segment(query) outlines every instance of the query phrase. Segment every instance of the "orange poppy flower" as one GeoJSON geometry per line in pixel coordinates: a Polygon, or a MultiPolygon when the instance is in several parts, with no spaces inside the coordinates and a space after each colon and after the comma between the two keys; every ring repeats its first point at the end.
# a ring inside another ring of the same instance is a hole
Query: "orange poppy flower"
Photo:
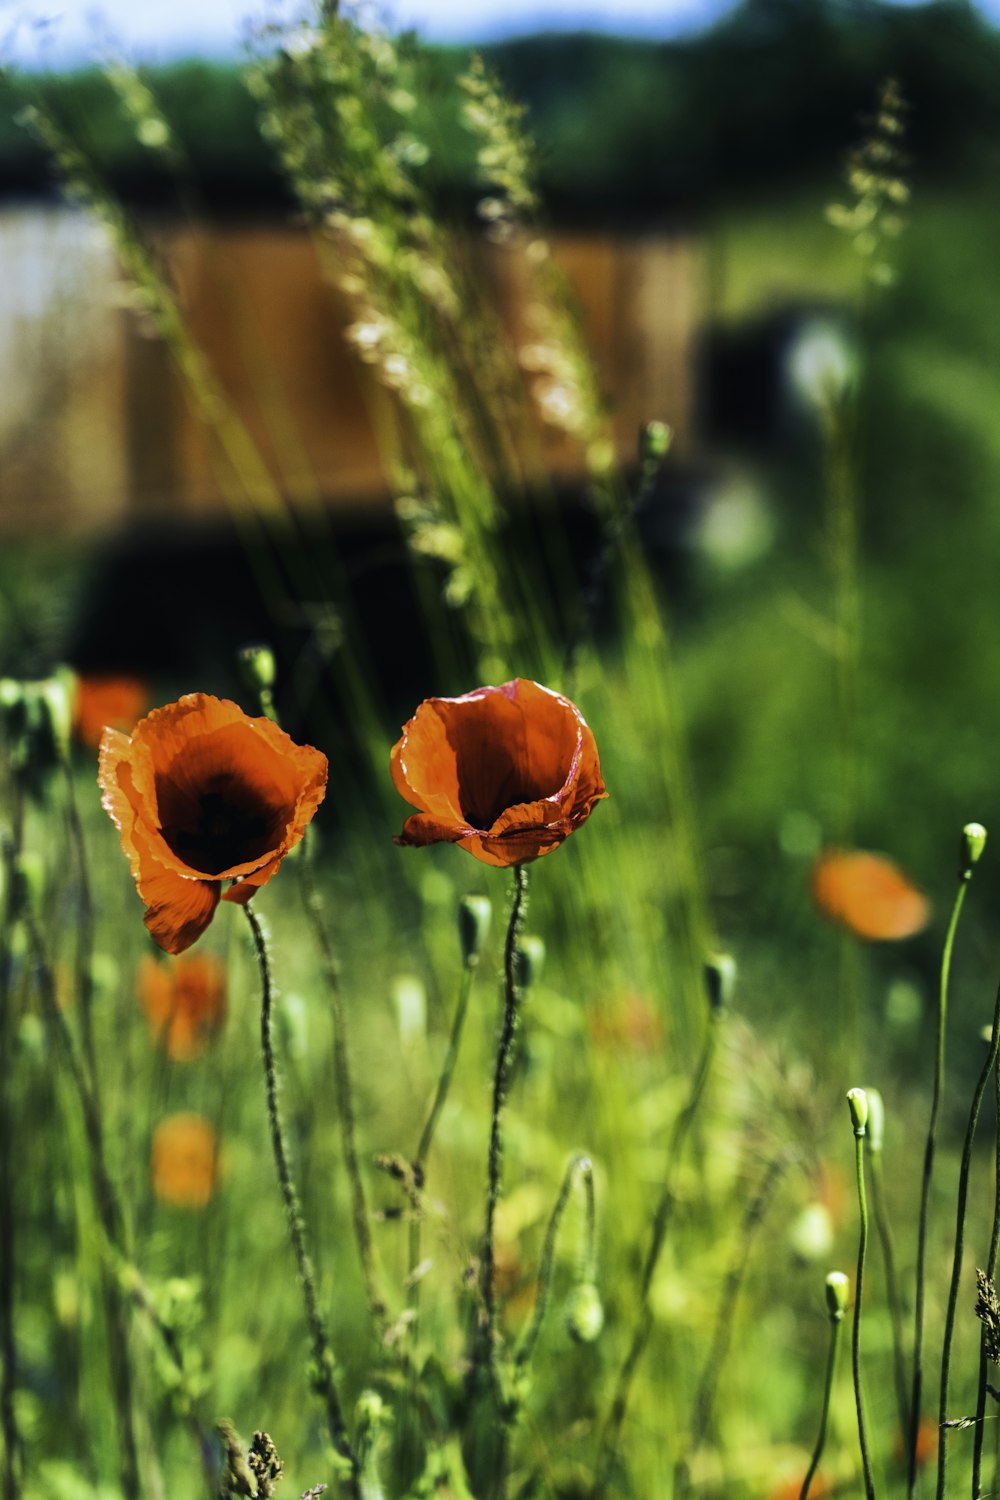
{"type": "Polygon", "coordinates": [[[72,725],[75,736],[83,744],[96,748],[100,745],[104,729],[108,726],[129,731],[145,711],[149,700],[147,685],[139,679],[125,676],[84,675],[77,677],[74,696],[72,725]]]}
{"type": "Polygon", "coordinates": [[[155,1195],[164,1203],[181,1208],[202,1208],[209,1202],[218,1180],[219,1153],[217,1137],[211,1124],[200,1115],[186,1112],[168,1117],[157,1125],[153,1138],[151,1156],[151,1177],[155,1195]]]}
{"type": "Polygon", "coordinates": [[[145,924],[160,947],[171,953],[181,953],[199,937],[213,917],[220,898],[245,903],[274,875],[285,855],[298,843],[326,791],[327,758],[312,747],[298,745],[267,718],[250,718],[234,703],[196,692],[149,714],[137,724],[131,736],[107,729],[101,743],[99,773],[103,805],[118,828],[140,896],[146,906],[145,924]],[[222,893],[223,881],[238,882],[222,893]]]}
{"type": "Polygon", "coordinates": [[[588,818],[596,802],[606,797],[594,736],[576,706],[563,696],[530,680],[518,679],[501,685],[483,687],[457,698],[430,698],[421,703],[392,752],[391,769],[398,792],[420,812],[408,818],[397,843],[414,847],[442,841],[455,842],[489,865],[507,868],[548,854],[588,818]]]}
{"type": "Polygon", "coordinates": [[[189,1061],[197,1057],[219,1029],[224,1019],[226,1003],[225,971],[218,959],[211,955],[183,957],[169,965],[147,954],[142,957],[137,976],[137,989],[139,1001],[149,1021],[151,1030],[170,1058],[177,1061],[189,1061]]]}
{"type": "Polygon", "coordinates": [[[922,930],[929,920],[930,906],[927,899],[887,857],[859,850],[831,850],[821,855],[813,870],[812,889],[814,901],[821,912],[863,938],[871,940],[890,940],[906,938],[922,930]]]}

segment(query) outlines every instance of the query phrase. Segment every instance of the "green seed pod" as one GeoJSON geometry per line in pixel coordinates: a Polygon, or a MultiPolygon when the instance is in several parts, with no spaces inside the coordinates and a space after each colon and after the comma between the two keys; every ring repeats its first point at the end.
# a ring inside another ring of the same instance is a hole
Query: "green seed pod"
{"type": "Polygon", "coordinates": [[[885,1115],[884,1104],[880,1092],[874,1088],[865,1090],[868,1106],[867,1129],[867,1142],[869,1153],[874,1154],[881,1152],[883,1143],[885,1115]]]}
{"type": "Polygon", "coordinates": [[[273,652],[268,646],[261,644],[252,644],[240,649],[237,655],[238,666],[242,680],[248,688],[261,694],[270,694],[276,683],[276,664],[273,652]]]}
{"type": "Polygon", "coordinates": [[[849,1292],[849,1279],[843,1272],[835,1271],[826,1275],[825,1290],[828,1313],[832,1321],[839,1322],[843,1317],[847,1308],[849,1292]]]}
{"type": "Polygon", "coordinates": [[[519,989],[526,991],[540,979],[544,966],[546,952],[544,940],[536,935],[529,935],[522,938],[517,947],[515,959],[517,984],[519,989]]]}
{"type": "Polygon", "coordinates": [[[570,1294],[565,1305],[564,1318],[568,1333],[577,1343],[594,1343],[600,1334],[604,1323],[604,1311],[596,1286],[591,1282],[584,1282],[577,1285],[570,1294]]]}
{"type": "Polygon", "coordinates": [[[851,1088],[846,1095],[855,1135],[860,1138],[865,1135],[868,1116],[868,1102],[865,1090],[858,1088],[851,1088]]]}
{"type": "Polygon", "coordinates": [[[642,463],[659,462],[665,456],[669,449],[672,438],[672,432],[669,426],[661,421],[653,421],[644,425],[640,434],[640,454],[642,463]]]}
{"type": "Polygon", "coordinates": [[[970,822],[963,828],[960,846],[960,874],[967,879],[971,874],[972,868],[978,861],[984,850],[987,838],[987,832],[984,826],[977,822],[970,822]]]}
{"type": "Polygon", "coordinates": [[[708,955],[704,967],[704,974],[709,1003],[713,1016],[718,1016],[730,1006],[737,976],[737,964],[730,954],[716,953],[708,955]]]}
{"type": "Polygon", "coordinates": [[[463,963],[470,967],[478,963],[481,950],[488,934],[492,915],[492,904],[486,896],[478,895],[467,895],[461,898],[458,908],[458,924],[463,963]]]}

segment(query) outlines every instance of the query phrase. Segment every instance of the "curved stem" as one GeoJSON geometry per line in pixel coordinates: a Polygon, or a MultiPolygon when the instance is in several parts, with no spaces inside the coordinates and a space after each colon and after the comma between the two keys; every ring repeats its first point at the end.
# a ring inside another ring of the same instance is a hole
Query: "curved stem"
{"type": "Polygon", "coordinates": [[[798,1500],[807,1500],[809,1490],[821,1459],[825,1444],[832,1393],[838,1364],[843,1322],[842,1315],[832,1318],[822,1409],[816,1441],[809,1467],[806,1473],[798,1500]]]}
{"type": "Polygon", "coordinates": [[[948,1429],[943,1426],[946,1420],[949,1391],[951,1353],[959,1285],[964,1254],[964,1227],[973,1142],[982,1100],[990,1074],[995,1066],[1000,1048],[1000,988],[998,988],[988,1055],[978,1078],[970,1109],[960,1168],[956,1215],[955,1245],[942,1352],[939,1410],[939,1440],[936,1500],[943,1500],[946,1478],[948,1429]]]}
{"type": "Polygon", "coordinates": [[[516,1363],[519,1368],[525,1367],[531,1359],[547,1309],[556,1239],[561,1221],[575,1180],[579,1177],[585,1188],[587,1217],[586,1248],[581,1269],[584,1281],[592,1281],[594,1273],[595,1212],[592,1161],[586,1154],[577,1154],[569,1161],[546,1231],[539,1268],[536,1302],[531,1321],[523,1336],[516,1355],[516,1363]]]}
{"type": "Polygon", "coordinates": [[[862,1394],[860,1358],[861,1350],[860,1328],[864,1288],[864,1275],[868,1236],[868,1216],[864,1172],[864,1133],[855,1131],[856,1163],[860,1226],[854,1314],[852,1332],[852,1368],[857,1415],[859,1442],[862,1459],[865,1489],[867,1500],[874,1500],[875,1492],[873,1472],[868,1442],[862,1394]]]}
{"type": "Polygon", "coordinates": [[[320,953],[334,1019],[334,1061],[337,1103],[344,1157],[351,1189],[352,1221],[369,1307],[380,1336],[387,1331],[387,1307],[378,1287],[375,1258],[368,1207],[356,1146],[356,1130],[347,1036],[347,1024],[337,961],[323,918],[321,902],[310,863],[310,850],[305,848],[298,862],[304,904],[320,953]]]}
{"type": "MultiPolygon", "coordinates": [[[[475,972],[478,965],[478,954],[464,963],[457,1004],[452,1023],[447,1051],[438,1080],[433,1101],[421,1134],[413,1161],[413,1170],[417,1194],[424,1188],[426,1164],[439,1118],[447,1098],[458,1056],[475,972]]],[[[409,1234],[409,1264],[411,1277],[420,1260],[421,1231],[421,1218],[418,1202],[414,1202],[409,1234]]],[[[411,1306],[415,1306],[419,1293],[419,1280],[411,1283],[411,1306]]]]}
{"type": "Polygon", "coordinates": [[[968,867],[960,877],[943,948],[940,974],[937,1035],[931,1111],[924,1158],[918,1233],[915,1304],[913,1375],[909,1413],[910,1422],[908,1452],[908,1498],[913,1500],[917,1469],[917,1442],[920,1423],[923,1375],[922,1358],[927,1228],[937,1129],[943,1095],[948,989],[954,939],[971,871],[968,867]]]}
{"type": "Polygon", "coordinates": [[[262,987],[261,1022],[261,1043],[270,1131],[278,1177],[303,1294],[315,1361],[317,1387],[325,1402],[330,1436],[336,1450],[349,1466],[348,1490],[353,1500],[361,1500],[357,1458],[349,1441],[335,1378],[333,1356],[318,1303],[314,1272],[306,1241],[304,1219],[292,1176],[279,1108],[277,1070],[271,1035],[272,985],[265,938],[259,921],[248,903],[244,908],[253,938],[262,987]]]}
{"type": "Polygon", "coordinates": [[[479,1353],[472,1370],[485,1363],[489,1371],[495,1392],[499,1393],[499,1381],[496,1363],[497,1322],[494,1277],[494,1222],[502,1186],[503,1144],[501,1127],[514,1039],[518,1019],[517,940],[526,908],[527,870],[523,864],[514,867],[515,885],[504,949],[504,1012],[495,1065],[488,1167],[488,1185],[480,1280],[480,1288],[484,1311],[479,1353]]]}
{"type": "Polygon", "coordinates": [[[643,1268],[640,1290],[640,1311],[629,1349],[619,1372],[611,1407],[600,1442],[596,1462],[596,1493],[603,1493],[609,1468],[626,1411],[633,1377],[643,1354],[652,1326],[649,1292],[664,1243],[671,1213],[675,1202],[673,1186],[675,1171],[707,1083],[716,1047],[718,1019],[713,1013],[700,1060],[691,1085],[687,1102],[676,1119],[667,1147],[667,1167],[661,1192],[655,1211],[650,1242],[643,1268]]]}

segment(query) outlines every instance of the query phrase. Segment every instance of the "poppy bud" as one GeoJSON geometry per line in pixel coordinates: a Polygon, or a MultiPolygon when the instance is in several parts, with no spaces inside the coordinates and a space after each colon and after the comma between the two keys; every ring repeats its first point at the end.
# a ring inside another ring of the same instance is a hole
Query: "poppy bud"
{"type": "Polygon", "coordinates": [[[840,1322],[846,1312],[849,1292],[849,1279],[843,1272],[835,1271],[827,1275],[825,1285],[826,1300],[828,1313],[832,1321],[840,1322]]]}
{"type": "Polygon", "coordinates": [[[713,1016],[718,1016],[728,1007],[731,1001],[737,974],[737,966],[731,955],[723,953],[709,955],[705,962],[704,975],[710,1008],[713,1016]]]}
{"type": "Polygon", "coordinates": [[[577,1343],[594,1343],[600,1334],[604,1323],[604,1310],[596,1286],[591,1282],[584,1282],[576,1286],[570,1294],[565,1305],[565,1324],[570,1337],[577,1343]]]}
{"type": "Polygon", "coordinates": [[[640,433],[640,457],[644,464],[659,462],[667,454],[672,438],[672,432],[669,426],[661,421],[651,421],[643,426],[640,433]]]}
{"type": "Polygon", "coordinates": [[[856,1137],[861,1137],[865,1135],[868,1116],[868,1100],[865,1091],[859,1088],[852,1088],[847,1092],[846,1097],[849,1107],[853,1129],[856,1137]]]}
{"type": "Polygon", "coordinates": [[[519,990],[526,991],[540,979],[544,965],[546,953],[544,939],[535,935],[529,935],[522,938],[517,947],[515,958],[517,982],[519,990]]]}
{"type": "Polygon", "coordinates": [[[885,1114],[883,1101],[880,1092],[876,1089],[865,1090],[868,1107],[867,1130],[868,1151],[873,1155],[881,1152],[883,1143],[885,1114]]]}
{"type": "Polygon", "coordinates": [[[71,737],[73,700],[75,681],[74,675],[68,668],[60,668],[54,675],[37,684],[40,716],[44,722],[46,735],[58,759],[62,761],[68,757],[71,737]]]}
{"type": "Polygon", "coordinates": [[[246,689],[257,698],[262,715],[277,723],[273,700],[273,690],[276,680],[276,665],[273,651],[264,644],[255,644],[241,648],[236,656],[241,678],[246,689]]]}
{"type": "Polygon", "coordinates": [[[466,895],[460,899],[458,910],[458,926],[463,962],[469,968],[478,963],[481,949],[487,937],[492,915],[492,907],[489,899],[481,895],[466,895]]]}
{"type": "Polygon", "coordinates": [[[969,879],[973,868],[983,853],[987,837],[987,832],[983,825],[977,822],[970,822],[963,828],[960,849],[960,874],[962,879],[969,879]]]}

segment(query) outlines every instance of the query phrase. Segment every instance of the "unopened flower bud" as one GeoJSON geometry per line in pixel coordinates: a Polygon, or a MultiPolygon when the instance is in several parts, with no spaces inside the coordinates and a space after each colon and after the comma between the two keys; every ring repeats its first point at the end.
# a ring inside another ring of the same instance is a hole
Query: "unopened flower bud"
{"type": "Polygon", "coordinates": [[[492,911],[491,901],[485,896],[479,895],[466,895],[460,899],[458,910],[458,926],[462,955],[464,964],[471,967],[477,963],[491,923],[492,911]]]}
{"type": "Polygon", "coordinates": [[[970,822],[963,828],[960,846],[960,873],[965,880],[971,876],[972,869],[983,853],[987,837],[987,832],[983,825],[977,822],[970,822]]]}
{"type": "Polygon", "coordinates": [[[865,1090],[868,1108],[867,1127],[867,1144],[870,1154],[877,1154],[882,1150],[884,1135],[885,1109],[881,1094],[876,1088],[865,1090]]]}
{"type": "Polygon", "coordinates": [[[651,421],[643,426],[640,436],[640,455],[643,463],[658,462],[665,456],[670,446],[672,435],[670,427],[662,421],[651,421]]]}
{"type": "Polygon", "coordinates": [[[577,1343],[594,1343],[600,1334],[604,1323],[603,1307],[595,1285],[590,1281],[577,1284],[566,1301],[564,1314],[567,1331],[577,1343]]]}
{"type": "Polygon", "coordinates": [[[240,649],[237,658],[241,676],[247,688],[260,692],[273,690],[276,680],[276,665],[273,651],[268,646],[261,644],[251,644],[240,649]]]}
{"type": "Polygon", "coordinates": [[[704,974],[709,1003],[713,1015],[717,1016],[727,1009],[731,1002],[737,975],[737,965],[731,955],[724,953],[710,954],[704,964],[704,974]]]}
{"type": "Polygon", "coordinates": [[[518,944],[515,957],[517,985],[519,989],[526,991],[540,979],[544,966],[546,951],[544,940],[537,935],[529,935],[522,938],[518,944]]]}
{"type": "Polygon", "coordinates": [[[849,1279],[843,1272],[835,1271],[827,1275],[825,1285],[826,1302],[829,1315],[832,1321],[840,1322],[846,1312],[849,1293],[849,1279]]]}
{"type": "Polygon", "coordinates": [[[851,1088],[846,1095],[855,1135],[860,1138],[865,1134],[868,1117],[868,1103],[867,1096],[864,1090],[860,1088],[851,1088]]]}

